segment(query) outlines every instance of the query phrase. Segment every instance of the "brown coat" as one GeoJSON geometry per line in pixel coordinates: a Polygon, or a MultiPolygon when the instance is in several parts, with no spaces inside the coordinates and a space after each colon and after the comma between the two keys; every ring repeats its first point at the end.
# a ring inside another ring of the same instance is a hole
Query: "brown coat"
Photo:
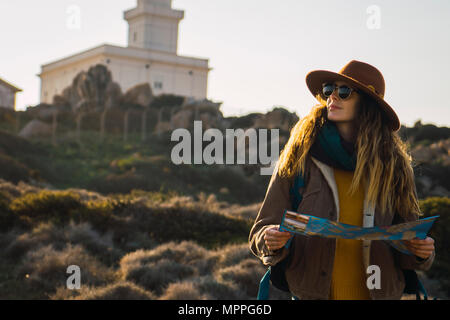
{"type": "MultiPolygon", "coordinates": [[[[284,211],[291,208],[291,200],[289,191],[293,182],[294,178],[281,178],[277,172],[279,163],[278,161],[271,178],[265,197],[249,236],[250,250],[261,259],[264,265],[273,266],[287,256],[289,250],[293,250],[292,258],[286,269],[286,277],[291,293],[301,299],[328,299],[331,285],[331,279],[336,243],[335,239],[295,235],[289,249],[283,248],[271,252],[266,246],[264,240],[264,233],[266,229],[280,224],[284,211]]],[[[363,240],[364,271],[370,265],[376,265],[380,267],[381,275],[381,288],[369,290],[372,299],[401,299],[405,284],[402,269],[428,270],[434,261],[435,251],[428,259],[420,261],[414,256],[403,254],[381,240],[363,240]]],[[[333,168],[308,155],[305,168],[305,186],[299,190],[303,198],[296,211],[332,220],[338,222],[339,212],[339,203],[336,183],[334,179],[333,168]]],[[[404,222],[399,216],[391,213],[382,214],[376,208],[368,206],[365,200],[364,205],[363,227],[384,226],[404,222]]],[[[412,216],[410,220],[418,220],[417,216],[412,216]]]]}

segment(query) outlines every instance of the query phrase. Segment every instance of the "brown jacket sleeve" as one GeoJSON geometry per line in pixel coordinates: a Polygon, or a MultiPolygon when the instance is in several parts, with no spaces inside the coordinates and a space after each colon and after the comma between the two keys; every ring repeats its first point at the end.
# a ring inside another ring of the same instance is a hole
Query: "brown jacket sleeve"
{"type": "MultiPolygon", "coordinates": [[[[435,249],[429,258],[425,259],[422,259],[414,255],[408,255],[400,252],[400,251],[393,249],[396,260],[399,264],[402,269],[418,270],[425,271],[430,269],[434,261],[435,257],[435,249]]],[[[401,218],[399,214],[395,214],[393,223],[401,223],[418,220],[419,216],[416,214],[411,215],[407,219],[401,218]]],[[[417,191],[415,188],[416,198],[417,196],[417,191]]]]}
{"type": "Polygon", "coordinates": [[[289,249],[283,248],[273,251],[269,250],[265,244],[264,239],[264,234],[266,229],[276,226],[278,227],[281,222],[283,213],[286,209],[291,211],[290,187],[292,179],[280,177],[278,173],[279,161],[278,161],[275,167],[267,189],[265,197],[259,211],[249,235],[249,242],[252,253],[262,260],[263,264],[273,266],[287,256],[289,249]]]}

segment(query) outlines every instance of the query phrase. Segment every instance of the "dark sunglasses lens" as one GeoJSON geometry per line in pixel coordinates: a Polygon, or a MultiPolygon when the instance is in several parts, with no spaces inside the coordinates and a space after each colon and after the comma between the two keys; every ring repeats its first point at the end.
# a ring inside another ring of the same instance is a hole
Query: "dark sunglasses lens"
{"type": "Polygon", "coordinates": [[[333,92],[335,87],[334,86],[333,84],[327,84],[323,86],[323,94],[325,97],[329,97],[333,92]]]}
{"type": "Polygon", "coordinates": [[[338,94],[341,99],[346,99],[351,93],[351,89],[349,87],[345,86],[340,86],[338,90],[338,94]]]}

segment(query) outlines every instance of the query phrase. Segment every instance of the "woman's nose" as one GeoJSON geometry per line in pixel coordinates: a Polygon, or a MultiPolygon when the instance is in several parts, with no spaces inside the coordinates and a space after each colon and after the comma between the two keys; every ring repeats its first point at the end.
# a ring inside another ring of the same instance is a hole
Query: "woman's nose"
{"type": "Polygon", "coordinates": [[[330,97],[331,98],[333,99],[331,100],[338,100],[339,98],[338,94],[337,93],[338,90],[336,88],[332,93],[330,97]]]}
{"type": "Polygon", "coordinates": [[[328,101],[330,102],[327,104],[330,104],[338,100],[339,99],[338,95],[335,94],[336,90],[329,96],[328,101]]]}

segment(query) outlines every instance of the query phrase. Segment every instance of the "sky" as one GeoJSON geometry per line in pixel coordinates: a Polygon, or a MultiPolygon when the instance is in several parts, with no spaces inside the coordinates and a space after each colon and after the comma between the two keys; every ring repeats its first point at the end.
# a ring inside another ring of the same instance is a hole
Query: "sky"
{"type": "MultiPolygon", "coordinates": [[[[447,93],[450,87],[450,0],[381,0],[377,1],[355,0],[338,1],[334,0],[308,1],[293,0],[172,0],[173,9],[184,10],[184,17],[179,26],[178,55],[207,58],[212,69],[209,73],[207,99],[222,103],[221,109],[225,117],[256,112],[266,113],[279,105],[301,117],[307,114],[316,102],[306,86],[305,77],[309,71],[321,69],[337,72],[352,59],[366,62],[378,68],[384,76],[386,85],[385,99],[397,113],[402,124],[411,126],[418,120],[440,126],[450,126],[450,99],[445,95],[439,97],[441,91],[447,93]]],[[[136,6],[137,0],[16,0],[0,2],[0,25],[2,44],[0,52],[0,77],[24,90],[17,95],[16,109],[21,110],[39,104],[40,84],[39,74],[42,65],[105,43],[127,47],[128,26],[122,12],[136,6]],[[69,21],[74,9],[79,10],[79,28],[70,27],[69,21]]]]}

